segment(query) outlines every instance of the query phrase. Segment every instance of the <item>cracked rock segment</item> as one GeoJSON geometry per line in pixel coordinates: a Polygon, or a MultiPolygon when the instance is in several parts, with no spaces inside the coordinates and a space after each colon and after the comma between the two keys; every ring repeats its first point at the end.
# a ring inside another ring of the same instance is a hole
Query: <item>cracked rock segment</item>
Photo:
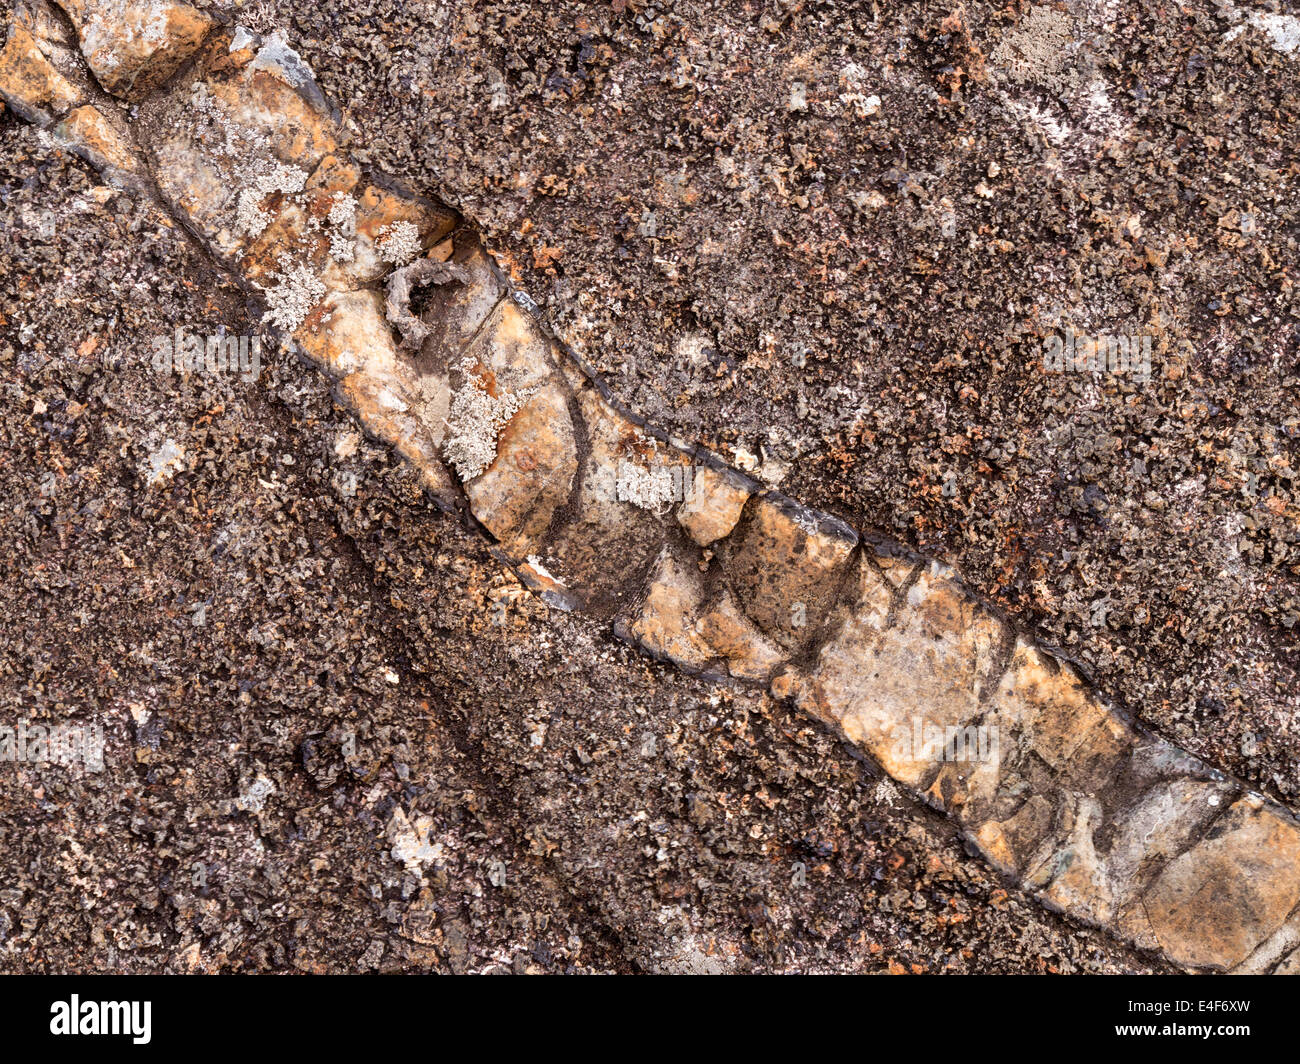
{"type": "Polygon", "coordinates": [[[726,542],[724,572],[741,608],[760,630],[788,651],[797,652],[807,645],[832,610],[858,540],[856,533],[835,519],[805,508],[777,492],[767,490],[749,501],[738,529],[726,542]]]}
{"type": "Polygon", "coordinates": [[[76,27],[82,53],[89,67],[104,90],[129,101],[141,99],[167,80],[199,47],[215,24],[210,17],[188,4],[151,0],[139,3],[132,0],[56,0],[76,27]]]}
{"type": "Polygon", "coordinates": [[[11,25],[5,48],[0,53],[0,96],[22,119],[44,128],[57,118],[84,101],[86,95],[58,71],[41,50],[32,34],[20,24],[11,25]]]}

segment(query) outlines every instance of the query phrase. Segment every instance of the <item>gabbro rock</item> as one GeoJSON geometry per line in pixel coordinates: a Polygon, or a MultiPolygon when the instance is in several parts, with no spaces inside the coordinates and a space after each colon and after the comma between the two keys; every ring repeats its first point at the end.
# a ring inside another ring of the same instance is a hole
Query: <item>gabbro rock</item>
{"type": "Polygon", "coordinates": [[[370,432],[393,446],[417,468],[425,488],[445,506],[466,506],[496,542],[492,551],[549,604],[610,618],[618,635],[685,668],[762,684],[840,733],[920,798],[948,814],[993,866],[1036,891],[1044,902],[1190,968],[1293,971],[1300,966],[1300,829],[1289,812],[1263,801],[1203,763],[1139,728],[1089,690],[1067,665],[1027,641],[964,590],[951,571],[862,543],[847,525],[659,438],[607,401],[591,378],[515,303],[482,247],[450,210],[385,183],[366,183],[341,146],[337,119],[304,64],[282,39],[219,31],[188,5],[107,0],[65,0],[90,68],[106,89],[141,104],[134,123],[56,68],[30,29],[15,24],[0,58],[0,96],[32,123],[58,124],[54,135],[106,172],[151,176],[169,208],[268,306],[268,314],[308,359],[337,379],[340,398],[370,432]],[[463,490],[445,463],[454,382],[470,377],[488,398],[514,396],[463,490]],[[906,741],[929,728],[944,737],[982,729],[997,739],[974,759],[952,759],[931,744],[906,741]],[[668,473],[695,464],[693,487],[673,508],[647,505],[668,473]],[[623,498],[617,472],[628,465],[658,486],[623,498]],[[379,283],[413,254],[420,265],[383,293],[379,283]],[[167,80],[192,58],[186,78],[167,80]]]}

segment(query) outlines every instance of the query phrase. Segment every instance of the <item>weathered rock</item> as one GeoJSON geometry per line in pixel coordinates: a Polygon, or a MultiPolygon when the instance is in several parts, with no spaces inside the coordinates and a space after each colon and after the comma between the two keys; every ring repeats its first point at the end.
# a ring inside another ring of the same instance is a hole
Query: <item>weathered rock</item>
{"type": "Polygon", "coordinates": [[[311,226],[307,209],[292,198],[277,193],[270,196],[275,203],[261,201],[270,220],[257,236],[251,239],[244,238],[244,247],[240,255],[240,269],[245,278],[262,288],[275,284],[274,276],[283,273],[287,261],[302,267],[314,277],[321,278],[326,269],[329,258],[329,245],[327,235],[311,226]]]}
{"type": "Polygon", "coordinates": [[[254,61],[241,68],[230,66],[214,71],[214,60],[228,58],[229,39],[219,36],[206,51],[197,71],[197,85],[178,86],[172,93],[173,110],[179,105],[178,120],[190,126],[197,119],[208,119],[214,132],[202,142],[208,153],[226,156],[230,169],[243,179],[249,163],[263,158],[296,166],[310,175],[329,155],[338,153],[338,126],[336,117],[320,96],[319,89],[306,66],[287,76],[276,66],[258,62],[273,46],[264,44],[257,52],[254,61]]]}
{"type": "Polygon", "coordinates": [[[55,126],[52,132],[54,138],[102,172],[106,178],[121,186],[137,187],[145,172],[143,162],[125,127],[107,117],[94,106],[86,105],[74,110],[55,126]]]}
{"type": "Polygon", "coordinates": [[[672,548],[665,548],[655,562],[644,598],[631,618],[617,620],[614,632],[621,638],[635,643],[654,656],[692,670],[703,670],[715,656],[713,649],[696,629],[696,619],[702,605],[703,591],[698,568],[678,558],[672,548]]]}
{"type": "Polygon", "coordinates": [[[332,263],[329,253],[333,242],[328,221],[318,216],[324,187],[346,184],[353,174],[336,152],[336,122],[330,110],[312,102],[318,92],[308,72],[296,74],[293,84],[252,63],[239,67],[229,62],[230,38],[216,34],[196,67],[193,81],[143,105],[142,125],[157,132],[151,143],[153,170],[160,191],[220,257],[246,275],[263,276],[284,269],[284,258],[320,277],[332,263]],[[248,253],[247,263],[236,261],[248,253]]]}
{"type": "Polygon", "coordinates": [[[505,295],[505,290],[476,238],[469,234],[454,237],[454,251],[449,261],[463,270],[467,280],[433,287],[424,292],[424,312],[421,317],[428,329],[418,364],[422,372],[440,369],[445,372],[458,362],[461,354],[505,295]]]}
{"type": "Polygon", "coordinates": [[[1300,967],[1293,967],[1300,956],[1300,910],[1292,913],[1285,923],[1269,936],[1243,961],[1230,971],[1234,974],[1300,974],[1300,967]]]}
{"type": "Polygon", "coordinates": [[[0,96],[16,113],[29,122],[44,127],[85,100],[85,96],[73,83],[59,72],[40,49],[31,33],[21,25],[15,23],[10,29],[8,40],[0,55],[0,96]]]}
{"type": "Polygon", "coordinates": [[[365,370],[372,372],[392,372],[398,361],[391,330],[384,315],[382,297],[374,291],[359,290],[352,292],[331,292],[324,299],[319,310],[294,334],[306,354],[316,364],[337,378],[365,370]]]}
{"type": "MultiPolygon", "coordinates": [[[[619,634],[688,669],[721,669],[748,681],[772,678],[772,691],[839,729],[894,776],[955,817],[995,866],[1015,874],[1047,904],[1115,931],[1186,966],[1282,971],[1297,964],[1297,825],[1167,744],[1145,738],[1048,655],[1019,641],[940,569],[860,550],[852,531],[771,491],[753,498],[754,484],[737,473],[701,468],[675,520],[700,547],[722,543],[712,572],[708,550],[693,558],[659,493],[617,491],[620,465],[629,463],[650,481],[687,463],[689,448],[665,447],[611,406],[514,303],[473,238],[446,242],[455,216],[416,197],[361,183],[358,169],[338,154],[335,119],[306,67],[282,41],[242,34],[208,45],[192,86],[177,87],[153,115],[164,190],[245,279],[268,292],[290,266],[303,274],[301,314],[286,325],[312,360],[340,378],[339,394],[370,431],[409,458],[434,496],[449,506],[459,497],[442,462],[452,369],[466,356],[486,387],[518,394],[521,404],[493,430],[491,461],[465,485],[471,509],[502,545],[493,550],[551,605],[614,612],[625,592],[641,596],[618,625],[619,634]],[[399,350],[379,293],[353,289],[440,240],[434,258],[464,265],[437,275],[411,355],[399,350]],[[996,728],[995,756],[955,762],[946,757],[946,736],[996,728]],[[288,164],[304,182],[242,198],[250,172],[271,163],[288,164]],[[781,667],[826,638],[809,669],[781,667]],[[350,203],[346,227],[334,217],[342,196],[350,203]],[[627,592],[651,568],[644,592],[627,592]],[[169,106],[179,123],[156,122],[169,106]],[[238,228],[240,211],[258,224],[238,228]]],[[[39,121],[64,113],[78,90],[39,39],[0,52],[0,95],[16,90],[39,121]]],[[[68,113],[54,135],[109,174],[135,163],[130,136],[111,113],[85,105],[68,113]]],[[[160,79],[174,55],[160,46],[118,88],[129,95],[160,79]]],[[[88,26],[92,11],[139,6],[124,0],[67,0],[88,26]]]]}
{"type": "Polygon", "coordinates": [[[385,237],[391,235],[394,227],[404,223],[414,227],[419,254],[451,233],[456,223],[454,214],[421,197],[372,185],[365,188],[356,199],[354,258],[340,267],[352,286],[371,283],[383,277],[395,267],[407,264],[386,256],[385,237]]]}
{"type": "MultiPolygon", "coordinates": [[[[1232,799],[1234,788],[1226,782],[1181,778],[1161,782],[1142,795],[1129,809],[1116,810],[1100,796],[1077,794],[1077,810],[1064,847],[1050,858],[1050,882],[1042,893],[1042,901],[1103,927],[1113,927],[1119,912],[1135,897],[1152,875],[1187,846],[1232,799]]],[[[1116,781],[1117,788],[1127,791],[1127,781],[1116,781]]]]}
{"type": "Polygon", "coordinates": [[[489,315],[464,354],[486,368],[496,382],[514,391],[522,391],[560,381],[550,342],[533,321],[510,300],[502,300],[489,315]]]}
{"type": "MultiPolygon", "coordinates": [[[[434,286],[453,284],[463,285],[472,282],[472,276],[466,268],[431,254],[417,259],[408,265],[393,270],[385,280],[385,312],[388,320],[402,337],[401,347],[406,353],[414,355],[424,371],[446,378],[449,371],[445,360],[421,359],[421,352],[432,331],[431,327],[417,315],[412,305],[412,297],[417,291],[434,286]]],[[[446,252],[449,241],[444,241],[440,249],[446,252]]]]}
{"type": "Polygon", "coordinates": [[[571,611],[580,607],[580,600],[549,572],[536,557],[530,557],[521,563],[511,558],[500,548],[492,547],[491,554],[507,566],[513,566],[523,583],[549,605],[567,611],[571,611]]]}
{"type": "Polygon", "coordinates": [[[215,24],[209,16],[188,4],[152,0],[57,0],[75,25],[86,62],[101,85],[109,92],[129,100],[139,100],[172,76],[181,65],[194,54],[215,24]]]}
{"type": "Polygon", "coordinates": [[[894,596],[892,587],[865,555],[858,563],[854,604],[838,632],[821,650],[798,701],[802,709],[840,728],[845,736],[875,757],[890,775],[910,786],[920,788],[939,770],[938,758],[952,730],[974,726],[981,712],[981,696],[997,651],[1004,637],[1004,628],[939,570],[923,573],[912,586],[892,625],[888,623],[894,596]]]}
{"type": "Polygon", "coordinates": [[[740,606],[760,628],[786,650],[794,651],[806,645],[825,620],[837,597],[857,541],[857,535],[840,521],[805,508],[778,493],[766,491],[750,500],[738,528],[726,542],[724,572],[740,606]]]}
{"type": "Polygon", "coordinates": [[[939,807],[956,816],[999,869],[1024,876],[1036,871],[1049,879],[1053,869],[1046,863],[1065,846],[1078,817],[1090,817],[1091,806],[1086,801],[1104,781],[1104,771],[1118,771],[1137,740],[1128,728],[1093,697],[1070,671],[1034,646],[1018,639],[1002,677],[993,677],[979,726],[997,731],[999,754],[995,761],[944,766],[928,788],[927,797],[939,807]]]}
{"type": "Polygon", "coordinates": [[[615,621],[615,633],[657,657],[698,672],[716,663],[724,663],[728,673],[736,678],[763,682],[784,660],[779,650],[739,611],[725,587],[709,604],[699,564],[680,556],[673,547],[664,548],[652,569],[644,598],[630,616],[615,621]]]}
{"type": "Polygon", "coordinates": [[[363,425],[375,437],[392,446],[416,468],[426,491],[444,507],[452,508],[459,498],[459,493],[450,475],[439,459],[437,447],[423,423],[413,414],[408,404],[391,382],[385,382],[369,371],[349,374],[340,380],[337,391],[344,405],[356,414],[363,425]]]}
{"type": "Polygon", "coordinates": [[[715,469],[707,465],[694,466],[691,490],[677,508],[678,521],[696,543],[707,546],[728,535],[736,526],[745,504],[758,486],[737,472],[727,469],[715,469]]]}
{"type": "Polygon", "coordinates": [[[537,548],[540,535],[547,529],[557,509],[567,503],[578,467],[576,445],[565,392],[554,383],[537,390],[514,415],[497,439],[497,457],[484,473],[464,484],[471,510],[512,556],[523,557],[537,548]]]}
{"type": "Polygon", "coordinates": [[[627,599],[641,583],[669,536],[665,520],[653,512],[618,499],[617,472],[620,460],[643,457],[645,438],[640,428],[612,409],[577,370],[569,366],[563,375],[573,390],[579,417],[574,426],[581,452],[584,435],[588,448],[581,463],[574,495],[563,522],[551,529],[543,554],[551,568],[582,599],[585,607],[598,615],[613,616],[625,610],[627,599]]]}
{"type": "Polygon", "coordinates": [[[728,672],[735,678],[763,682],[786,659],[781,650],[761,633],[736,605],[730,593],[724,588],[712,606],[699,619],[695,626],[717,656],[726,659],[728,672]]]}
{"type": "Polygon", "coordinates": [[[1155,937],[1166,955],[1177,964],[1200,968],[1230,969],[1245,959],[1260,943],[1278,929],[1300,901],[1300,879],[1295,872],[1300,863],[1300,829],[1290,817],[1252,796],[1235,802],[1200,842],[1168,864],[1141,903],[1155,937]]]}

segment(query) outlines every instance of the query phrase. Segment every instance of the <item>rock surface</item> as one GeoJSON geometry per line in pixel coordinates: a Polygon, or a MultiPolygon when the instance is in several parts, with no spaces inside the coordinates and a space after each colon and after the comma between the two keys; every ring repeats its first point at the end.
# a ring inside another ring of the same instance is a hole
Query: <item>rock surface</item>
{"type": "MultiPolygon", "coordinates": [[[[67,115],[54,133],[107,173],[150,174],[171,210],[264,308],[263,323],[337,380],[337,395],[371,433],[410,460],[423,487],[445,508],[460,508],[476,517],[531,587],[588,613],[656,655],[690,668],[766,685],[837,731],[903,786],[950,815],[990,862],[1048,904],[1189,969],[1230,969],[1282,948],[1300,896],[1300,829],[1292,816],[1168,743],[1151,738],[1081,681],[1070,667],[1019,635],[937,564],[907,561],[903,550],[879,551],[841,521],[708,462],[703,489],[659,510],[658,504],[700,453],[669,443],[622,412],[515,299],[473,239],[442,245],[457,223],[453,213],[405,192],[368,185],[348,211],[333,210],[361,184],[335,114],[295,52],[281,40],[213,33],[183,84],[162,85],[212,28],[172,4],[141,39],[128,13],[111,51],[91,29],[118,3],[69,5],[87,60],[103,87],[141,102],[139,118],[86,106],[67,115]],[[437,411],[457,409],[451,383],[457,373],[489,400],[507,402],[500,421],[478,428],[490,462],[458,488],[437,411]],[[417,292],[407,291],[404,314],[423,323],[418,351],[409,350],[377,285],[388,273],[424,256],[455,264],[416,311],[417,292]],[[906,745],[919,712],[945,738],[990,728],[999,752],[956,767],[930,744],[906,745]]],[[[0,93],[32,121],[45,124],[76,102],[75,93],[17,26],[0,61],[0,93]]],[[[393,856],[416,878],[439,853],[421,842],[434,823],[397,810],[384,829],[393,856]]],[[[257,813],[271,785],[257,775],[230,808],[257,813]]],[[[182,464],[184,451],[162,446],[162,471],[182,464]]]]}

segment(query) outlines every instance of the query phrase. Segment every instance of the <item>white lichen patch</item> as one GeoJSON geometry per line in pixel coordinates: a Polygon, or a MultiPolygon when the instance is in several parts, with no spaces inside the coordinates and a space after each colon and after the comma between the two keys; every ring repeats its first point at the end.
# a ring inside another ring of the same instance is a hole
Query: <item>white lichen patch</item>
{"type": "Polygon", "coordinates": [[[231,803],[232,811],[249,812],[256,814],[261,813],[265,807],[266,799],[277,790],[272,781],[263,775],[258,775],[244,792],[238,795],[231,803]]]}
{"type": "Polygon", "coordinates": [[[266,198],[274,193],[293,194],[302,192],[308,175],[298,167],[278,163],[257,174],[250,185],[240,191],[237,202],[235,223],[237,231],[254,238],[260,235],[271,222],[272,216],[261,208],[266,198]]]}
{"type": "Polygon", "coordinates": [[[176,471],[184,468],[185,450],[183,446],[168,438],[149,454],[145,468],[147,482],[151,486],[159,486],[170,479],[176,471]]]}
{"type": "Polygon", "coordinates": [[[408,265],[422,250],[418,228],[412,222],[401,220],[390,224],[379,231],[376,248],[383,259],[399,267],[408,265]]]}
{"type": "Polygon", "coordinates": [[[1045,4],[1031,8],[1015,27],[1007,32],[990,55],[992,68],[1015,82],[1040,84],[1058,95],[1066,95],[1077,86],[1079,75],[1075,61],[1078,46],[1075,20],[1068,14],[1045,4]]]}
{"type": "Polygon", "coordinates": [[[431,841],[430,836],[434,825],[431,817],[423,815],[417,817],[414,824],[401,808],[396,807],[386,829],[392,858],[403,865],[411,874],[420,875],[426,866],[444,857],[444,848],[441,843],[431,841]]]}
{"type": "Polygon", "coordinates": [[[330,234],[330,255],[336,262],[352,262],[355,257],[355,230],[357,203],[353,197],[345,192],[339,191],[334,194],[333,201],[327,219],[333,230],[330,234]]]}
{"type": "Polygon", "coordinates": [[[867,72],[861,65],[851,61],[840,70],[839,82],[844,91],[839,94],[840,104],[858,118],[863,119],[878,113],[881,107],[881,100],[879,96],[867,93],[867,72]]]}
{"type": "Polygon", "coordinates": [[[492,396],[476,371],[477,363],[470,357],[459,365],[466,378],[465,383],[453,396],[447,421],[448,437],[444,447],[444,454],[464,483],[482,474],[496,458],[498,437],[511,418],[531,398],[532,390],[518,393],[505,392],[492,396]]]}
{"type": "Polygon", "coordinates": [[[265,321],[292,333],[303,323],[312,308],[325,296],[326,286],[312,272],[300,264],[291,263],[285,254],[279,257],[280,271],[271,275],[278,282],[272,287],[263,289],[268,301],[268,310],[265,321]]]}
{"type": "Polygon", "coordinates": [[[259,237],[272,220],[272,216],[261,209],[260,204],[264,197],[254,189],[244,189],[239,193],[235,221],[236,231],[254,238],[259,237]]]}
{"type": "Polygon", "coordinates": [[[1245,17],[1245,21],[1227,32],[1224,38],[1228,42],[1240,37],[1248,25],[1266,34],[1273,49],[1281,53],[1290,55],[1300,49],[1300,18],[1290,15],[1256,12],[1245,13],[1240,9],[1234,9],[1230,12],[1234,18],[1245,17]]]}
{"type": "Polygon", "coordinates": [[[625,460],[620,460],[617,469],[616,493],[619,500],[662,515],[669,511],[680,495],[680,478],[675,482],[672,468],[667,466],[647,468],[625,460]]]}

